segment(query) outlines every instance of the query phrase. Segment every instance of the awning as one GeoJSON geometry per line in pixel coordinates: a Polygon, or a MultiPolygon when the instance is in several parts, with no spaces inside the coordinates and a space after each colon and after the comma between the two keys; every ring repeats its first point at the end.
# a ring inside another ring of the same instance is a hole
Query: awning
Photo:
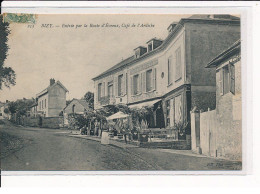
{"type": "Polygon", "coordinates": [[[120,111],[121,112],[118,112],[108,117],[107,116],[107,120],[111,120],[115,119],[126,118],[130,116],[126,114],[120,111]]]}
{"type": "Polygon", "coordinates": [[[147,107],[148,105],[148,107],[152,106],[156,103],[160,101],[161,101],[161,99],[158,99],[154,100],[141,103],[129,105],[129,108],[138,108],[147,107]]]}

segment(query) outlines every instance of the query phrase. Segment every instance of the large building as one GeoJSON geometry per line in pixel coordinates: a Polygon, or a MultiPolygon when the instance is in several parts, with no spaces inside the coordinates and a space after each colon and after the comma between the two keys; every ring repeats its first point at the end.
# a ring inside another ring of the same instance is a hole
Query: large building
{"type": "Polygon", "coordinates": [[[50,85],[45,89],[36,95],[36,100],[37,106],[33,106],[32,108],[34,113],[36,110],[38,114],[40,114],[45,117],[57,117],[65,107],[66,105],[66,94],[68,91],[62,84],[60,81],[55,81],[54,79],[50,79],[50,85]]]}
{"type": "MultiPolygon", "coordinates": [[[[205,64],[234,42],[240,38],[240,19],[236,17],[228,15],[195,15],[188,18],[184,18],[177,22],[170,24],[168,28],[168,36],[163,40],[157,38],[153,38],[146,42],[146,46],[140,46],[135,49],[133,55],[117,64],[94,78],[95,92],[94,107],[97,109],[110,104],[127,104],[130,108],[146,106],[153,106],[155,118],[150,123],[150,127],[162,127],[161,121],[163,118],[163,122],[166,127],[172,127],[177,123],[186,121],[188,124],[190,119],[190,111],[195,107],[200,110],[214,109],[216,104],[216,75],[214,69],[204,68],[205,64]],[[158,115],[160,111],[164,115],[158,115]],[[162,107],[163,112],[159,107],[162,107]]],[[[187,128],[186,135],[190,135],[190,130],[187,128]]]]}

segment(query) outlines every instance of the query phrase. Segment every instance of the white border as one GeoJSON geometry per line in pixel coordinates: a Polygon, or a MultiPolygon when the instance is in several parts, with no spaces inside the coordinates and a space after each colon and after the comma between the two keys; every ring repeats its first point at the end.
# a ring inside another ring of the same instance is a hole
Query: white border
{"type": "Polygon", "coordinates": [[[151,2],[72,2],[28,2],[16,1],[14,2],[8,1],[6,2],[2,2],[2,13],[9,12],[15,13],[60,14],[68,13],[71,14],[91,14],[95,13],[112,14],[138,14],[142,13],[161,14],[183,14],[187,13],[192,14],[215,13],[222,14],[226,13],[235,14],[241,14],[242,38],[242,72],[247,76],[242,76],[242,82],[243,120],[243,171],[18,171],[3,171],[1,175],[8,176],[13,175],[17,176],[26,175],[84,175],[88,174],[95,175],[172,175],[202,175],[200,174],[209,175],[239,175],[252,174],[252,144],[252,101],[248,100],[252,95],[252,76],[248,76],[252,73],[252,20],[252,8],[256,8],[256,2],[232,2],[151,2]]]}

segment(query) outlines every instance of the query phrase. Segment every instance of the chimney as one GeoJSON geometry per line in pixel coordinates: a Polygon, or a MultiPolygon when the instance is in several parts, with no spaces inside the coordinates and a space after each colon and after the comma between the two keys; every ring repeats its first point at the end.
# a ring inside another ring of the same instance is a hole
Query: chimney
{"type": "Polygon", "coordinates": [[[51,86],[55,83],[55,79],[51,78],[50,81],[50,86],[51,86]]]}

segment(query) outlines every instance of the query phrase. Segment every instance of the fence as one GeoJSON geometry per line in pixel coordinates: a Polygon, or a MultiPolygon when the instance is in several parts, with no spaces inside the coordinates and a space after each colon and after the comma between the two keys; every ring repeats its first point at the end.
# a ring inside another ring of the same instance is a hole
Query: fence
{"type": "Polygon", "coordinates": [[[192,150],[203,154],[208,156],[217,157],[217,141],[216,143],[217,135],[217,127],[216,110],[212,110],[214,111],[202,112],[204,113],[195,112],[191,112],[191,130],[192,150]]]}

